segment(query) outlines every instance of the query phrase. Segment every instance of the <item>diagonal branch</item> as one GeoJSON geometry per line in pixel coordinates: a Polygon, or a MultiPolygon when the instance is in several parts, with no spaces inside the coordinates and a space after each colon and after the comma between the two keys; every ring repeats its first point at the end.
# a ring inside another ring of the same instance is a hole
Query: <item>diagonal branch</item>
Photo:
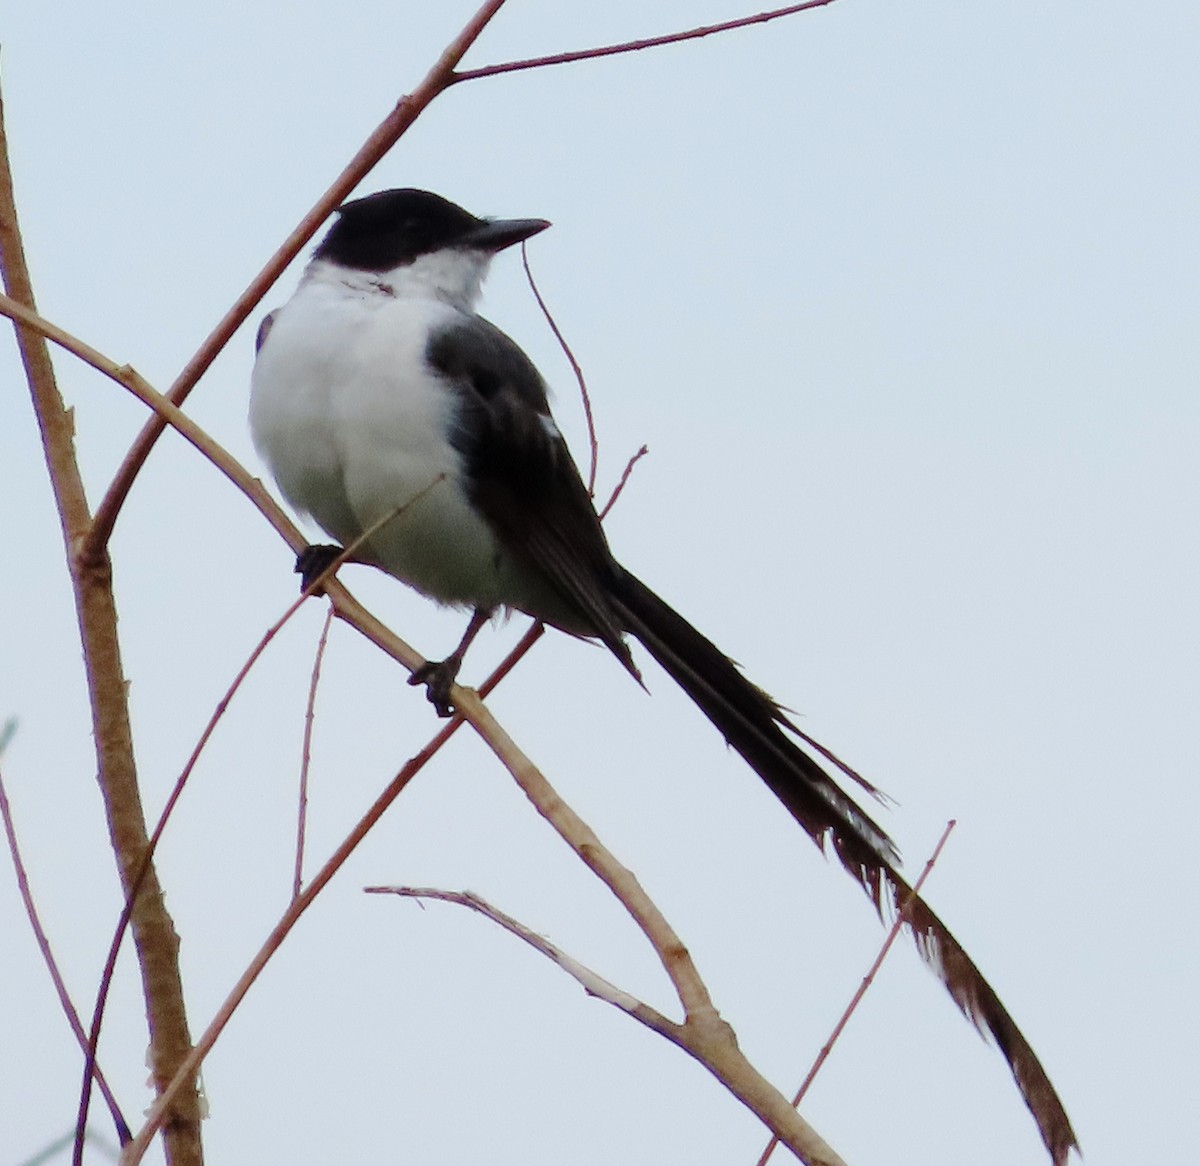
{"type": "Polygon", "coordinates": [[[454,83],[472,80],[508,73],[629,53],[706,37],[711,35],[764,23],[811,9],[827,6],[835,0],[807,0],[802,2],[748,16],[668,34],[583,50],[570,51],[536,58],[528,58],[459,72],[454,75],[454,83]]]}
{"type": "MultiPolygon", "coordinates": [[[[898,912],[874,960],[836,1024],[830,1036],[822,1047],[792,1100],[792,1105],[798,1108],[859,1004],[876,977],[907,918],[908,909],[919,894],[937,861],[956,823],[952,818],[948,823],[907,898],[898,912]]],[[[778,1138],[772,1137],[755,1166],[766,1166],[778,1142],[778,1138]]]]}
{"type": "Polygon", "coordinates": [[[636,997],[613,984],[542,936],[472,892],[458,892],[422,887],[369,886],[364,891],[374,894],[389,894],[416,900],[432,899],[460,905],[481,914],[520,939],[555,963],[580,984],[587,993],[612,1005],[682,1047],[679,1025],[636,997]]]}
{"type": "MultiPolygon", "coordinates": [[[[66,1017],[78,1043],[87,1056],[88,1038],[62,976],[37,910],[23,860],[2,774],[0,772],[0,812],[16,876],[18,888],[37,944],[66,1017]]],[[[94,1070],[97,1084],[107,1104],[119,1137],[123,1142],[131,1135],[119,1105],[102,1072],[97,1065],[94,1070]]],[[[70,1138],[64,1145],[69,1145],[75,1136],[73,1130],[70,1138]]]]}

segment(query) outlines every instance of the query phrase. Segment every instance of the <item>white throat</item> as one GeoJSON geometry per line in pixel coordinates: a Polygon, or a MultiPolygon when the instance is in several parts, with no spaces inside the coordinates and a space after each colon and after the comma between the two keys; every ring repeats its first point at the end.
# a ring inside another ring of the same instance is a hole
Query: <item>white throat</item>
{"type": "Polygon", "coordinates": [[[493,256],[486,251],[449,248],[421,256],[411,263],[384,272],[369,272],[343,267],[322,258],[310,262],[302,282],[338,283],[358,292],[383,295],[400,299],[425,299],[440,300],[468,313],[473,311],[493,256]]]}

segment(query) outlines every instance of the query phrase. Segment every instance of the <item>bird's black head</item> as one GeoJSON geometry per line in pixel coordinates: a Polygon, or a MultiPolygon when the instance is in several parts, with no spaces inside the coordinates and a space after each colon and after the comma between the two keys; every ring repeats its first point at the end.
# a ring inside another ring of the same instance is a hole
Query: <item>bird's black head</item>
{"type": "Polygon", "coordinates": [[[393,189],[376,193],[340,206],[335,222],[313,255],[355,270],[382,272],[410,263],[422,256],[446,249],[473,250],[494,253],[534,235],[550,225],[545,220],[529,219],[502,220],[478,218],[455,204],[431,192],[413,189],[393,189]]]}

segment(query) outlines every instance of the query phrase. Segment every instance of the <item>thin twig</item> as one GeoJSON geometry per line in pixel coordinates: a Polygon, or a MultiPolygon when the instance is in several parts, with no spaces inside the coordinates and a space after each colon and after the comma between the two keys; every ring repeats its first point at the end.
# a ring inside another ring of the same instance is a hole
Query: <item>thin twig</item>
{"type": "MultiPolygon", "coordinates": [[[[35,939],[46,966],[63,1011],[81,1049],[87,1055],[88,1039],[62,976],[46,933],[41,923],[21,853],[2,774],[0,771],[0,815],[3,821],[18,887],[35,939]]],[[[95,1068],[95,1079],[109,1109],[119,1140],[123,1143],[129,1139],[130,1131],[119,1105],[98,1064],[95,1068]]],[[[71,1136],[63,1145],[69,1145],[74,1136],[73,1130],[71,1136]]]]}
{"type": "MultiPolygon", "coordinates": [[[[937,861],[956,823],[952,818],[947,824],[937,844],[892,924],[876,957],[818,1055],[794,1097],[791,1105],[798,1107],[860,1002],[873,982],[906,920],[908,908],[919,893],[937,861]]],[[[778,1138],[772,1137],[755,1166],[765,1166],[778,1143],[778,1138]]]]}
{"type": "Polygon", "coordinates": [[[799,3],[749,16],[669,34],[594,48],[519,60],[457,72],[454,77],[454,83],[479,79],[496,75],[634,52],[691,40],[767,22],[811,9],[830,5],[835,0],[807,0],[799,3]]]}
{"type": "Polygon", "coordinates": [[[615,985],[519,921],[503,912],[472,892],[458,892],[422,887],[371,886],[363,889],[369,894],[390,894],[419,901],[425,899],[443,901],[463,906],[485,916],[550,959],[578,982],[588,994],[605,1001],[677,1044],[681,1044],[681,1026],[636,997],[615,985]]]}
{"type": "MultiPolygon", "coordinates": [[[[454,82],[456,65],[502,6],[505,0],[487,0],[446,48],[414,92],[403,97],[369,137],[325,193],[308,212],[202,344],[174,382],[167,395],[172,404],[181,404],[230,339],[331,213],[387,153],[430,103],[454,82]]],[[[85,554],[96,555],[106,546],[123,503],[149,453],[165,428],[159,416],[148,421],[125,457],[96,512],[95,521],[85,554]]]]}
{"type": "Polygon", "coordinates": [[[648,445],[643,444],[629,459],[608,501],[599,513],[600,520],[606,518],[622,493],[636,464],[649,453],[648,445]]]}
{"type": "Polygon", "coordinates": [[[526,243],[521,244],[521,256],[526,277],[536,301],[544,317],[573,371],[579,390],[585,417],[590,452],[587,485],[589,496],[594,497],[598,465],[598,440],[590,396],[582,369],[565,337],[541,294],[529,264],[526,243]]]}
{"type": "Polygon", "coordinates": [[[311,748],[315,717],[315,700],[330,629],[335,612],[334,606],[329,604],[317,645],[306,706],[298,796],[297,835],[293,883],[293,896],[299,895],[302,886],[303,866],[305,846],[311,748]]]}

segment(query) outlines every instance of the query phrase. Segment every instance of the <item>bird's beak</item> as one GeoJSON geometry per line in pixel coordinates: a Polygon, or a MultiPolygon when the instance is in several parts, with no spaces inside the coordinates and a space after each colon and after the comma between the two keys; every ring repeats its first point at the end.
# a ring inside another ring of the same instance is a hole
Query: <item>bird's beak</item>
{"type": "Polygon", "coordinates": [[[460,245],[494,253],[527,239],[551,226],[548,221],[539,219],[496,219],[485,221],[471,231],[460,241],[460,245]]]}

